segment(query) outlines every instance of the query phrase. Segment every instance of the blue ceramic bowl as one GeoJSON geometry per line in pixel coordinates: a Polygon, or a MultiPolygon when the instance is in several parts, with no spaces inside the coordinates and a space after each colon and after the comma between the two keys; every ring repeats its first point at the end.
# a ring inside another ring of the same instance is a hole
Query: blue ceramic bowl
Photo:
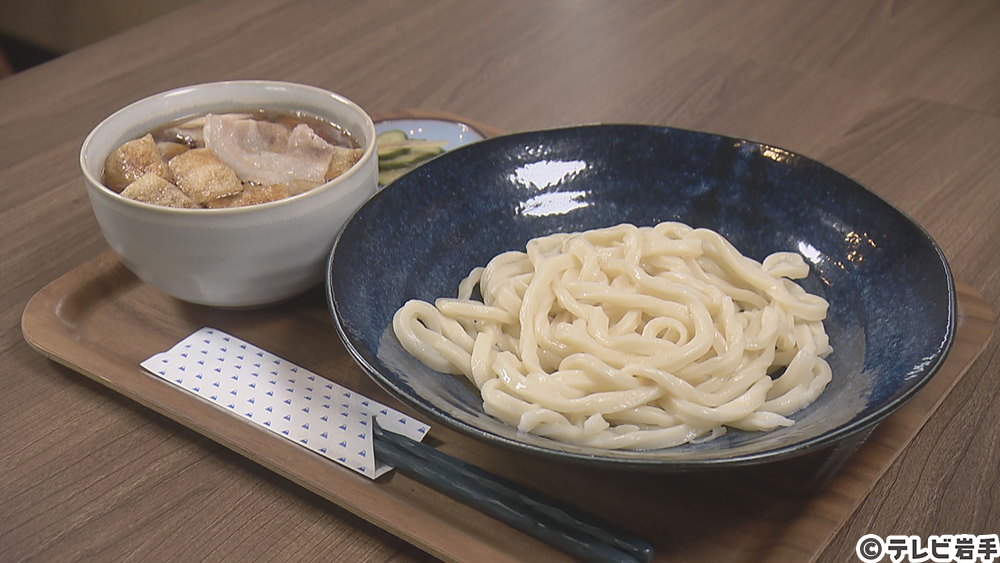
{"type": "Polygon", "coordinates": [[[803,156],[760,143],[692,131],[637,125],[596,125],[516,134],[483,141],[452,151],[407,174],[371,198],[346,225],[332,253],[327,283],[330,307],[349,352],[378,383],[403,402],[458,431],[498,444],[563,459],[618,466],[676,469],[757,463],[800,454],[838,441],[872,426],[898,408],[931,378],[949,351],[955,330],[956,302],[953,280],[945,257],[927,232],[893,206],[844,175],[803,156]],[[794,415],[795,425],[768,433],[732,431],[712,442],[651,451],[608,451],[565,444],[521,432],[483,413],[480,395],[461,378],[430,370],[403,350],[390,327],[393,314],[406,300],[453,296],[461,278],[502,251],[523,248],[529,239],[554,232],[592,229],[627,222],[642,226],[672,220],[719,231],[745,254],[758,260],[775,251],[799,251],[811,265],[811,274],[802,285],[831,302],[826,327],[835,352],[828,358],[834,378],[816,403],[794,415]]]}

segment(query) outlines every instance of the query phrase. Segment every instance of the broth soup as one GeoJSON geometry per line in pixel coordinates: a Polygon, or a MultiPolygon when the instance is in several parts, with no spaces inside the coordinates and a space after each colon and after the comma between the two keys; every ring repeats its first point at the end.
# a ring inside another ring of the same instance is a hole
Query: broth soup
{"type": "Polygon", "coordinates": [[[106,159],[102,179],[106,187],[126,198],[162,206],[194,209],[243,207],[280,200],[308,191],[345,173],[362,157],[363,150],[347,131],[332,122],[301,112],[263,111],[200,115],[175,121],[119,146],[106,159]]]}

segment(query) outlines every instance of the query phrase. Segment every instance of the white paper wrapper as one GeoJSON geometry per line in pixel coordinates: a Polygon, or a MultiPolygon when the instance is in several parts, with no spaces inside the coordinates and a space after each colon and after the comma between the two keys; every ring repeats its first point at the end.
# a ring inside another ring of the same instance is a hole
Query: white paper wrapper
{"type": "Polygon", "coordinates": [[[206,327],[194,333],[168,351],[153,356],[140,364],[147,371],[232,413],[271,431],[372,479],[392,469],[389,465],[378,463],[374,456],[371,427],[373,418],[386,430],[420,442],[429,430],[429,426],[244,341],[218,330],[206,327]]]}

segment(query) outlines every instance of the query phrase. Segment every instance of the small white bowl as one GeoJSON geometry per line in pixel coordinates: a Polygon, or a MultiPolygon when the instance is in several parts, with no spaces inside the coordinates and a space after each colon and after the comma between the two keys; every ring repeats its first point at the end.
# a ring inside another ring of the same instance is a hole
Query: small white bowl
{"type": "Polygon", "coordinates": [[[130,270],[142,280],[179,299],[194,303],[225,307],[259,306],[289,298],[321,282],[332,243],[349,216],[377,190],[376,134],[371,117],[356,104],[339,95],[312,86],[270,81],[235,81],[195,85],[157,94],[129,105],[103,120],[88,136],[81,147],[80,162],[93,210],[106,240],[130,270]],[[248,207],[225,209],[182,209],[157,206],[126,199],[100,183],[106,156],[122,143],[179,118],[212,112],[246,111],[256,109],[306,112],[336,123],[348,131],[365,149],[362,157],[348,172],[321,186],[288,199],[248,207]]]}

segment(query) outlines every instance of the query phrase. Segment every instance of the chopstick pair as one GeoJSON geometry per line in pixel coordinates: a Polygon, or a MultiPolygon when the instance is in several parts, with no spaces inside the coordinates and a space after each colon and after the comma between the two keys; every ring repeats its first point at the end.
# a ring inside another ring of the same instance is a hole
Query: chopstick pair
{"type": "Polygon", "coordinates": [[[376,422],[373,426],[375,452],[378,459],[393,466],[399,471],[441,492],[523,532],[587,561],[628,563],[649,562],[653,556],[653,547],[647,542],[580,513],[466,462],[443,453],[432,447],[382,429],[376,422]]]}

